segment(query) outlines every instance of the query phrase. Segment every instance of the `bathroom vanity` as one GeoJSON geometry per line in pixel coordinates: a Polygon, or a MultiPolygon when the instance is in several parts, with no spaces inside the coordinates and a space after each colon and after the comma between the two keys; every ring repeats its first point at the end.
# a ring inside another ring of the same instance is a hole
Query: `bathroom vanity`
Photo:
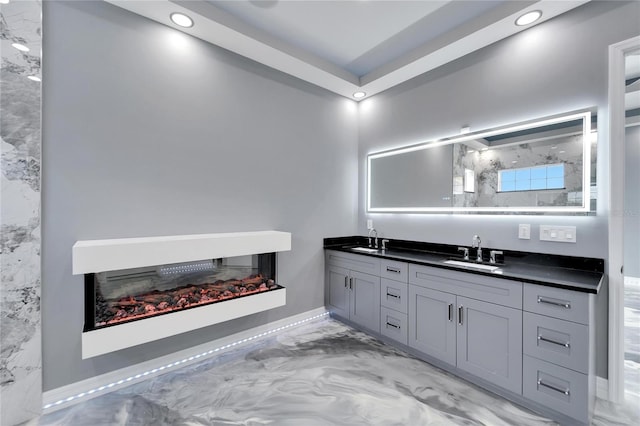
{"type": "Polygon", "coordinates": [[[504,264],[464,262],[456,246],[393,240],[387,243],[385,250],[368,247],[368,240],[360,237],[325,239],[326,304],[332,315],[445,370],[563,423],[588,424],[595,400],[595,336],[594,309],[595,299],[604,278],[604,260],[590,259],[504,251],[504,264]]]}

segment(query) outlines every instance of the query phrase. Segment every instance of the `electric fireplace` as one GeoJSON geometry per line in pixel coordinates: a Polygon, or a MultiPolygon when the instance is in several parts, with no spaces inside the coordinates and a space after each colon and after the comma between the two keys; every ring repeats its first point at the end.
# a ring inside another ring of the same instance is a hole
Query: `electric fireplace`
{"type": "Polygon", "coordinates": [[[274,231],[256,232],[82,241],[78,241],[73,248],[73,273],[84,275],[85,315],[82,337],[83,359],[96,356],[285,305],[286,301],[286,289],[278,283],[276,271],[277,252],[291,250],[291,237],[289,233],[274,231]]]}
{"type": "Polygon", "coordinates": [[[161,265],[149,267],[85,274],[85,332],[103,327],[112,326],[124,323],[234,299],[283,288],[275,283],[275,253],[268,253],[161,265]]]}

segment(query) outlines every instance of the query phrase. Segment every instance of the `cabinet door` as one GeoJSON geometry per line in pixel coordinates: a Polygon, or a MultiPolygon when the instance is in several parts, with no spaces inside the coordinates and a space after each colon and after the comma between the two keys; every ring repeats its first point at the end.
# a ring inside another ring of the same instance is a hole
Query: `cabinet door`
{"type": "Polygon", "coordinates": [[[428,355],[453,365],[456,365],[456,326],[455,319],[456,295],[413,285],[409,285],[409,309],[408,313],[409,325],[409,332],[408,345],[428,355]]]}
{"type": "Polygon", "coordinates": [[[330,308],[331,312],[348,319],[349,317],[349,271],[345,268],[333,266],[329,266],[327,269],[327,287],[328,293],[327,302],[330,308]]]}
{"type": "Polygon", "coordinates": [[[522,311],[515,309],[458,296],[457,366],[463,370],[518,394],[522,394],[522,311]]]}
{"type": "Polygon", "coordinates": [[[350,285],[351,292],[350,299],[350,320],[369,329],[379,333],[380,331],[380,277],[353,271],[350,271],[351,280],[350,285]]]}

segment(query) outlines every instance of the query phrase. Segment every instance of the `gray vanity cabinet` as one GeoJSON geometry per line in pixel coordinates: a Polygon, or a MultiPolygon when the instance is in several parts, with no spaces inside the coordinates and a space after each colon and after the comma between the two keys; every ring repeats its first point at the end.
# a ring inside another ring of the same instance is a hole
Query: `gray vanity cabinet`
{"type": "Polygon", "coordinates": [[[440,363],[441,367],[455,374],[478,378],[477,385],[495,385],[541,407],[552,410],[569,423],[589,423],[595,400],[595,295],[582,292],[522,282],[491,276],[331,250],[326,250],[326,304],[331,312],[377,334],[413,348],[427,361],[440,363]]]}
{"type": "Polygon", "coordinates": [[[455,366],[456,362],[456,327],[455,318],[456,296],[453,294],[414,285],[409,285],[409,317],[410,325],[408,345],[426,354],[455,366]]]}
{"type": "Polygon", "coordinates": [[[375,276],[370,275],[354,271],[350,271],[350,304],[349,319],[352,321],[369,329],[379,332],[380,316],[380,278],[375,276]]]}
{"type": "Polygon", "coordinates": [[[457,367],[472,374],[518,394],[522,393],[522,312],[516,309],[458,296],[457,347],[457,367]]]}
{"type": "Polygon", "coordinates": [[[381,298],[380,333],[384,336],[406,345],[408,336],[407,318],[408,284],[407,280],[408,274],[408,263],[386,259],[381,259],[381,298]]]}
{"type": "Polygon", "coordinates": [[[409,265],[409,346],[494,384],[518,394],[522,394],[522,283],[418,265],[409,265]]]}
{"type": "Polygon", "coordinates": [[[326,251],[326,267],[325,274],[327,285],[326,303],[334,314],[351,321],[365,328],[380,333],[380,279],[379,275],[380,261],[376,258],[332,251],[326,251]]]}
{"type": "Polygon", "coordinates": [[[525,287],[524,298],[524,323],[523,396],[578,420],[583,423],[589,423],[595,400],[595,343],[594,310],[595,296],[591,294],[531,284],[525,287]]]}
{"type": "Polygon", "coordinates": [[[331,308],[334,313],[345,318],[349,318],[349,312],[350,308],[349,304],[350,298],[349,281],[349,271],[348,269],[336,266],[327,267],[326,279],[328,286],[327,303],[331,308]]]}

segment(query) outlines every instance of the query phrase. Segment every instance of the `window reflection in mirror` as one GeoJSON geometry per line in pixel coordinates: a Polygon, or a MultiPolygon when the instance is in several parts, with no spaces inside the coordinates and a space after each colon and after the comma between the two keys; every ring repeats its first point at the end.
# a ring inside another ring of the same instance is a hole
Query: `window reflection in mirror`
{"type": "Polygon", "coordinates": [[[444,140],[410,146],[368,155],[368,211],[373,212],[486,211],[493,212],[585,212],[596,209],[591,202],[591,187],[595,185],[595,133],[591,132],[595,124],[589,111],[585,111],[464,135],[444,140]]]}

